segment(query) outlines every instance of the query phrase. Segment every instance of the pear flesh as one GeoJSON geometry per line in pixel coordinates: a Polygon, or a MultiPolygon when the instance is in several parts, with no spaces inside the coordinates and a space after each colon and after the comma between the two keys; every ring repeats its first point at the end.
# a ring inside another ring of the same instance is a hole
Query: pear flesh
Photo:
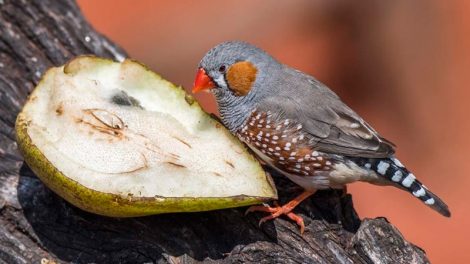
{"type": "Polygon", "coordinates": [[[50,69],[32,93],[17,119],[16,128],[18,143],[27,163],[47,186],[71,203],[85,210],[103,215],[124,217],[173,212],[201,211],[255,204],[276,198],[277,194],[270,178],[246,148],[219,123],[204,112],[196,101],[181,88],[173,85],[137,62],[129,60],[119,63],[95,57],[83,56],[75,59],[63,66],[50,69]]]}

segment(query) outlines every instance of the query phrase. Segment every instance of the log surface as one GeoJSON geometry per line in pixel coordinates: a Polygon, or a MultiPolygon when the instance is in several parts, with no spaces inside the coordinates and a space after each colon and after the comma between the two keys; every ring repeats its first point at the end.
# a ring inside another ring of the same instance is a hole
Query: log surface
{"type": "MultiPolygon", "coordinates": [[[[198,213],[170,214],[147,217],[122,219],[104,217],[87,213],[69,204],[45,187],[24,162],[17,150],[14,129],[15,119],[27,96],[38,82],[41,76],[49,67],[60,65],[77,55],[92,54],[121,61],[127,54],[120,48],[90,27],[81,14],[75,2],[71,0],[0,0],[0,263],[195,263],[199,262],[234,263],[428,263],[424,251],[404,240],[400,232],[383,218],[360,220],[354,210],[350,196],[337,191],[319,192],[296,209],[305,219],[306,232],[301,236],[296,225],[283,218],[258,226],[262,214],[256,213],[244,216],[245,208],[240,208],[198,213]]],[[[279,193],[282,203],[297,194],[294,186],[282,177],[274,175],[275,183],[284,188],[279,193]]]]}

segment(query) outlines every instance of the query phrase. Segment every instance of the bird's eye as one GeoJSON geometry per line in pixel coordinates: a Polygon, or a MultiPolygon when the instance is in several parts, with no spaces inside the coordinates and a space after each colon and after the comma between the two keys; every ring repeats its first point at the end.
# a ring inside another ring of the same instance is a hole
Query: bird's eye
{"type": "Polygon", "coordinates": [[[221,65],[219,68],[219,72],[222,73],[224,73],[226,69],[226,66],[225,65],[221,65]]]}

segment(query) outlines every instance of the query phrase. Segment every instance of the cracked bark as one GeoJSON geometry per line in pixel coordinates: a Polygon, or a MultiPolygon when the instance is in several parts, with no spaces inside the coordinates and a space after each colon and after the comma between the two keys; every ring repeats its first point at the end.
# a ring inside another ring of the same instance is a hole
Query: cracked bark
{"type": "MultiPolygon", "coordinates": [[[[265,263],[428,263],[424,251],[404,240],[399,231],[382,218],[360,220],[355,212],[349,195],[344,196],[336,191],[318,192],[314,197],[304,202],[297,210],[306,220],[306,233],[300,237],[296,225],[284,219],[278,219],[260,227],[256,224],[262,215],[256,213],[245,217],[243,208],[200,213],[172,214],[126,219],[110,218],[94,215],[75,208],[47,189],[31,171],[23,161],[17,150],[14,133],[14,121],[28,94],[38,82],[41,75],[49,67],[62,64],[74,56],[82,54],[92,54],[117,60],[126,57],[125,52],[103,36],[93,30],[84,19],[74,1],[70,0],[55,1],[51,0],[0,0],[0,263],[38,263],[46,260],[61,263],[142,263],[146,262],[165,263],[195,263],[199,262],[236,263],[256,262],[265,263]]],[[[279,191],[282,203],[294,196],[295,192],[279,191]]],[[[286,179],[273,175],[277,184],[292,185],[286,179]]]]}

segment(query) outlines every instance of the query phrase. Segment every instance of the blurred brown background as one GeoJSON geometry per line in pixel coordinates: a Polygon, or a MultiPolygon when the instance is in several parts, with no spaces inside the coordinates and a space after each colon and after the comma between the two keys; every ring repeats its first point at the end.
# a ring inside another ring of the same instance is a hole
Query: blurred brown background
{"type": "MultiPolygon", "coordinates": [[[[258,45],[283,62],[315,76],[334,90],[384,136],[398,145],[398,157],[430,188],[448,203],[453,214],[451,219],[443,218],[409,195],[397,189],[376,187],[365,184],[354,184],[348,189],[353,195],[355,206],[361,217],[385,216],[402,231],[406,238],[425,249],[433,263],[470,263],[469,226],[470,215],[469,196],[470,178],[468,174],[470,163],[466,154],[469,148],[470,80],[470,1],[459,0],[443,1],[343,1],[339,0],[251,1],[149,1],[112,0],[100,1],[82,0],[78,3],[94,27],[125,48],[131,57],[141,61],[169,80],[190,89],[199,60],[209,48],[224,40],[244,40],[258,45]]],[[[209,95],[197,97],[208,111],[215,112],[214,101],[209,95]]]]}

